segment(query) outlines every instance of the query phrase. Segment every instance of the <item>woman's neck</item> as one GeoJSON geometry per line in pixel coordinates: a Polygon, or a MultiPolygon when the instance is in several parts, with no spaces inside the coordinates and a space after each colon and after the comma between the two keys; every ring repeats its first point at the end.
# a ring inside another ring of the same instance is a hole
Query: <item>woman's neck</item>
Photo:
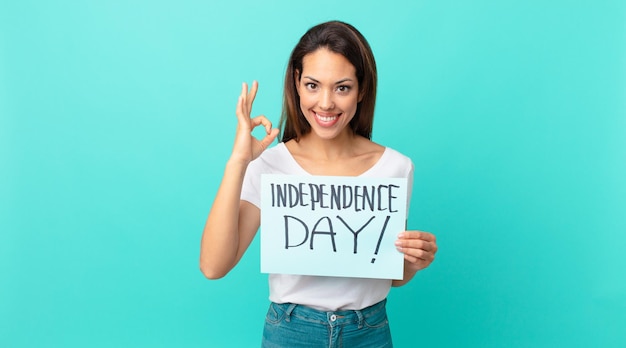
{"type": "Polygon", "coordinates": [[[311,132],[299,138],[298,147],[301,151],[307,151],[307,157],[325,160],[335,160],[353,156],[358,147],[357,145],[360,141],[361,137],[351,132],[345,132],[338,137],[331,139],[323,139],[311,132]]]}
{"type": "Polygon", "coordinates": [[[302,136],[298,142],[292,139],[284,144],[298,165],[308,173],[316,175],[357,176],[367,171],[378,162],[384,152],[385,148],[361,136],[351,133],[349,135],[331,139],[323,139],[313,135],[302,136]]]}

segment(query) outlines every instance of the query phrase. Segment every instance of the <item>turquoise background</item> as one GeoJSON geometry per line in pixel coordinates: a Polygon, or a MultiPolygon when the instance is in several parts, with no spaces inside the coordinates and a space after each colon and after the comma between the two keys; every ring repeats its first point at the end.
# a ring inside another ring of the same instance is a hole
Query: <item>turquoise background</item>
{"type": "Polygon", "coordinates": [[[241,81],[260,80],[260,90],[254,110],[278,122],[283,74],[291,49],[308,27],[331,18],[351,22],[364,33],[375,52],[381,77],[373,140],[408,154],[417,166],[409,227],[436,232],[440,248],[436,262],[408,285],[391,291],[388,310],[397,347],[623,347],[626,342],[626,9],[625,1],[435,1],[377,2],[349,1],[283,2],[237,1],[228,4],[203,1],[0,1],[0,346],[8,347],[258,347],[267,303],[266,276],[259,273],[258,239],[237,267],[222,281],[206,281],[198,269],[199,242],[204,223],[230,151],[236,123],[234,111],[241,81]]]}

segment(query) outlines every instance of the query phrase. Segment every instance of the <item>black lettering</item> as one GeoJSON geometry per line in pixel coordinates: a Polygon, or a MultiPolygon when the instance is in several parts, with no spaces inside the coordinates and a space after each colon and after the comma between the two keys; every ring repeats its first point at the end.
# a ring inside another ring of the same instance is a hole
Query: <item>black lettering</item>
{"type": "Polygon", "coordinates": [[[357,249],[358,235],[375,217],[376,216],[373,216],[360,228],[355,232],[340,216],[336,216],[352,233],[354,237],[353,242],[353,253],[355,254],[357,253],[357,249]]]}
{"type": "Polygon", "coordinates": [[[371,192],[372,193],[368,192],[368,188],[365,186],[363,186],[363,210],[365,210],[365,203],[367,203],[369,207],[370,211],[374,211],[374,202],[375,190],[375,186],[371,186],[371,192]]]}
{"type": "Polygon", "coordinates": [[[300,183],[299,186],[299,191],[300,205],[303,206],[308,206],[308,204],[306,204],[306,201],[304,196],[306,196],[308,195],[305,190],[304,187],[306,184],[304,183],[300,183]]]}
{"type": "Polygon", "coordinates": [[[363,197],[363,195],[359,193],[360,191],[361,186],[355,186],[354,189],[354,193],[355,211],[358,211],[356,212],[363,210],[362,207],[360,210],[359,206],[364,207],[364,203],[362,199],[363,197]],[[361,198],[361,200],[358,199],[361,198]]]}
{"type": "Polygon", "coordinates": [[[317,185],[313,184],[309,184],[310,193],[311,201],[311,210],[315,210],[315,203],[318,203],[319,201],[319,190],[317,185]]]}
{"type": "Polygon", "coordinates": [[[288,185],[289,189],[289,207],[292,208],[298,205],[299,203],[299,198],[298,189],[295,185],[291,184],[288,185]]]}
{"type": "Polygon", "coordinates": [[[331,192],[330,196],[331,200],[331,204],[330,208],[332,209],[336,206],[337,210],[341,210],[341,188],[335,185],[331,185],[331,192]]]}
{"type": "Polygon", "coordinates": [[[386,185],[379,185],[378,188],[378,195],[377,199],[378,203],[377,210],[379,211],[383,211],[388,209],[386,207],[382,209],[382,198],[383,194],[381,193],[381,189],[383,188],[387,188],[388,190],[388,186],[386,185]]]}
{"type": "Polygon", "coordinates": [[[390,213],[397,212],[397,210],[393,210],[392,207],[392,200],[398,197],[392,195],[392,188],[399,188],[399,186],[391,184],[389,186],[389,209],[390,213]]]}
{"type": "Polygon", "coordinates": [[[293,216],[286,215],[284,216],[285,228],[285,249],[288,249],[290,247],[296,247],[300,246],[305,243],[308,238],[309,231],[307,225],[301,220],[293,216]],[[289,220],[287,219],[291,219],[295,220],[301,224],[304,228],[304,239],[299,244],[295,245],[290,245],[289,242],[290,229],[289,228],[289,220]]]}
{"type": "Polygon", "coordinates": [[[383,238],[388,222],[389,221],[391,216],[387,216],[386,218],[380,234],[374,254],[377,255],[380,245],[381,242],[383,238]]]}
{"type": "Polygon", "coordinates": [[[283,184],[281,188],[281,184],[276,186],[277,190],[277,206],[279,207],[283,207],[287,206],[287,193],[286,184],[283,184]]]}
{"type": "Polygon", "coordinates": [[[353,200],[352,192],[353,190],[351,186],[346,185],[342,185],[343,191],[343,201],[342,208],[345,209],[349,208],[352,204],[353,200]],[[349,190],[349,193],[345,192],[349,190]],[[349,201],[346,200],[349,198],[349,201]]]}
{"type": "Polygon", "coordinates": [[[324,196],[328,196],[328,193],[324,192],[325,191],[324,188],[326,186],[325,184],[321,184],[318,191],[319,193],[319,199],[320,207],[323,208],[328,208],[328,206],[326,205],[324,205],[324,196]]]}
{"type": "Polygon", "coordinates": [[[328,217],[322,217],[316,223],[313,228],[311,232],[310,245],[310,249],[313,250],[313,246],[314,238],[316,234],[330,235],[332,243],[333,251],[336,252],[336,246],[334,237],[336,233],[333,230],[332,224],[330,218],[328,217]],[[328,225],[329,231],[318,231],[317,229],[319,225],[323,220],[327,221],[328,225]]]}

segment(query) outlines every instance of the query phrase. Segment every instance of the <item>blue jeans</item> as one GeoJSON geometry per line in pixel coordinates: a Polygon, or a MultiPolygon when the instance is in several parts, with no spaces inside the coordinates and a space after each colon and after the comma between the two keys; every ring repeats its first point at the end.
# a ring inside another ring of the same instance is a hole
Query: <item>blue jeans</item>
{"type": "Polygon", "coordinates": [[[361,310],[346,310],[330,312],[316,310],[309,307],[289,303],[281,304],[271,303],[265,321],[262,344],[263,348],[287,348],[305,347],[309,348],[318,347],[338,348],[343,347],[347,348],[370,347],[375,348],[392,347],[392,340],[385,305],[387,300],[383,301],[361,310]]]}

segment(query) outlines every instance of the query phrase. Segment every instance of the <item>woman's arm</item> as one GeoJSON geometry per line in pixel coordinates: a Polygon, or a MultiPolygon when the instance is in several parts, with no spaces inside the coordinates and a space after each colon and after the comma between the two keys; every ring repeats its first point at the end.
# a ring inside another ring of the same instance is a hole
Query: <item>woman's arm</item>
{"type": "Polygon", "coordinates": [[[243,84],[236,111],[238,122],[236,137],[231,156],[225,167],[223,178],[208,216],[202,236],[200,258],[200,269],[208,279],[217,279],[223,277],[235,266],[251,242],[259,226],[260,220],[260,212],[258,208],[249,202],[240,200],[243,180],[248,164],[255,159],[270,145],[278,135],[278,129],[273,129],[270,121],[262,115],[250,119],[250,113],[255,96],[258,89],[258,84],[255,80],[249,93],[247,84],[243,84]],[[252,130],[258,126],[264,126],[267,134],[262,140],[258,140],[251,135],[252,130]]]}
{"type": "Polygon", "coordinates": [[[259,225],[260,217],[260,212],[258,208],[250,203],[240,200],[241,188],[246,166],[229,161],[225,168],[224,175],[206,222],[201,240],[200,269],[205,276],[210,279],[217,279],[224,276],[236,265],[254,237],[259,225]]]}

